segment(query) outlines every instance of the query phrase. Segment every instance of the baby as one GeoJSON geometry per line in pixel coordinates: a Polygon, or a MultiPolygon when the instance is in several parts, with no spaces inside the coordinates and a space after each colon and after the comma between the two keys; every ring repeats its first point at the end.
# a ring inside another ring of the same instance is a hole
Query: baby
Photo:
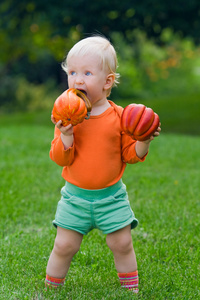
{"type": "Polygon", "coordinates": [[[46,286],[55,287],[63,285],[73,257],[79,249],[84,235],[96,227],[106,235],[106,241],[113,254],[116,268],[121,286],[138,293],[138,277],[137,264],[130,231],[137,226],[138,222],[130,206],[125,184],[121,180],[127,163],[132,164],[144,161],[148,152],[149,146],[154,137],[159,135],[160,126],[151,138],[143,142],[134,140],[122,131],[120,121],[123,108],[107,99],[111,92],[112,87],[118,83],[119,74],[115,72],[117,68],[117,59],[115,49],[105,37],[95,36],[81,40],[73,46],[62,65],[68,76],[68,86],[84,92],[92,104],[92,109],[90,118],[75,126],[69,125],[64,127],[61,120],[56,123],[52,115],[51,119],[55,126],[54,138],[51,145],[50,156],[55,163],[63,167],[62,175],[66,182],[61,191],[62,197],[58,204],[56,215],[53,224],[57,229],[57,233],[54,246],[47,265],[46,286]]]}

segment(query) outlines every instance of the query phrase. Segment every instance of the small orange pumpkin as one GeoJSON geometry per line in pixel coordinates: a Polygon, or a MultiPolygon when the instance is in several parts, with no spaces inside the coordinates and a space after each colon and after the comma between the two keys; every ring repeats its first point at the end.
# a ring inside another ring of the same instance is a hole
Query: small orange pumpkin
{"type": "Polygon", "coordinates": [[[79,90],[72,88],[65,91],[56,99],[52,112],[54,118],[57,123],[60,120],[62,120],[62,125],[65,126],[71,124],[74,126],[82,122],[85,118],[89,118],[90,112],[92,107],[90,102],[89,100],[84,93],[79,90]]]}
{"type": "Polygon", "coordinates": [[[159,125],[160,120],[158,115],[150,108],[147,107],[142,104],[131,104],[124,108],[121,118],[121,126],[123,131],[134,139],[139,141],[143,141],[149,139],[154,133],[157,129],[159,125]]]}

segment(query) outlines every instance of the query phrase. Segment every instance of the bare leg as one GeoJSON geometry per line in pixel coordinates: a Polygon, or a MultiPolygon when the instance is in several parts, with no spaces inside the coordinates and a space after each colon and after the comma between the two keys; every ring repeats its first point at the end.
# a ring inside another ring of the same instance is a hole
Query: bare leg
{"type": "Polygon", "coordinates": [[[124,228],[109,234],[108,234],[106,239],[108,247],[110,248],[113,253],[114,257],[115,265],[118,273],[124,273],[133,272],[137,270],[137,265],[135,253],[133,247],[131,233],[131,227],[129,224],[128,226],[124,228]]]}
{"type": "Polygon", "coordinates": [[[51,254],[48,262],[47,267],[46,273],[50,276],[57,278],[64,278],[66,275],[70,266],[73,257],[78,251],[80,247],[82,241],[83,235],[75,231],[70,230],[59,227],[57,227],[57,235],[55,240],[54,247],[51,254]]]}

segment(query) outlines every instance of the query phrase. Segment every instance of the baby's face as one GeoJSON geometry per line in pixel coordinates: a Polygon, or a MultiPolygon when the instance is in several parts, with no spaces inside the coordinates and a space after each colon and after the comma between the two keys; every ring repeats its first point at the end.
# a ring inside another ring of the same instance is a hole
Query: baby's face
{"type": "Polygon", "coordinates": [[[87,97],[88,97],[92,104],[106,97],[106,90],[104,89],[106,82],[107,76],[108,74],[103,70],[101,58],[95,54],[88,54],[81,56],[73,56],[69,59],[67,64],[68,70],[68,82],[69,88],[73,88],[78,89],[85,93],[87,97]]]}

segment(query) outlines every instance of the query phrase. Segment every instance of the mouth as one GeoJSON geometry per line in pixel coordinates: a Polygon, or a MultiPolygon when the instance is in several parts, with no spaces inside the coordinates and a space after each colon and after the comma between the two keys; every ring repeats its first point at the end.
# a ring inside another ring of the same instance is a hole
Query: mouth
{"type": "Polygon", "coordinates": [[[87,92],[85,90],[81,89],[76,89],[78,90],[84,94],[86,95],[84,96],[87,96],[87,92]]]}
{"type": "Polygon", "coordinates": [[[85,90],[81,89],[74,89],[75,94],[76,94],[81,98],[82,98],[86,105],[88,114],[88,119],[92,108],[92,107],[91,103],[87,96],[87,92],[85,90]]]}

